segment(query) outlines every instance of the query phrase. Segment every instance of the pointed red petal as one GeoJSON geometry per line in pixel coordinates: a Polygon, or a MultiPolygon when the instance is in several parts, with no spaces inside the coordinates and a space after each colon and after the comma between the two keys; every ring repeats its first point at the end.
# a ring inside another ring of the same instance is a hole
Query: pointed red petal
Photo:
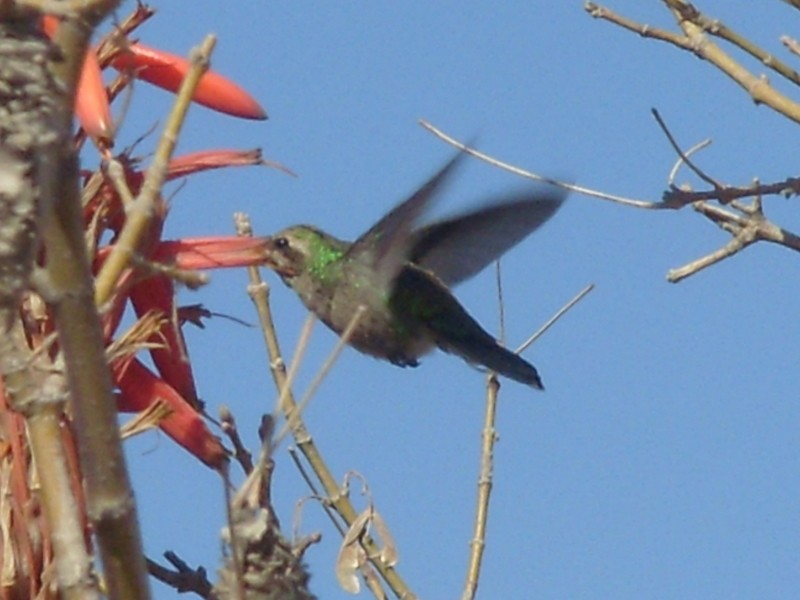
{"type": "Polygon", "coordinates": [[[78,85],[75,110],[76,116],[85,132],[94,139],[108,146],[112,145],[113,137],[113,125],[108,98],[99,63],[96,55],[93,49],[88,48],[78,85]]]}
{"type": "Polygon", "coordinates": [[[252,166],[264,163],[260,149],[253,150],[221,150],[199,151],[177,157],[169,161],[167,179],[170,180],[206,170],[237,166],[252,166]]]}
{"type": "MultiPolygon", "coordinates": [[[[190,62],[184,58],[134,42],[128,48],[113,59],[111,65],[119,71],[129,71],[136,77],[169,91],[176,92],[190,67],[190,62]]],[[[193,97],[194,101],[214,110],[242,118],[262,120],[267,118],[266,112],[254,98],[235,83],[213,71],[207,71],[202,77],[193,97]]]]}
{"type": "Polygon", "coordinates": [[[179,268],[192,270],[247,266],[254,266],[263,264],[266,254],[266,238],[250,238],[234,236],[211,236],[199,238],[186,238],[179,240],[160,242],[151,257],[155,261],[174,265],[179,268]]]}
{"type": "Polygon", "coordinates": [[[219,468],[227,459],[227,454],[219,439],[211,433],[200,416],[173,388],[157,377],[136,358],[125,361],[119,361],[111,365],[115,379],[120,391],[120,410],[135,412],[143,410],[159,399],[165,402],[173,412],[159,423],[159,427],[169,436],[211,468],[219,468]]]}
{"type": "Polygon", "coordinates": [[[184,338],[177,319],[177,312],[174,307],[175,293],[173,281],[165,277],[151,277],[134,285],[129,293],[136,315],[140,318],[150,311],[156,311],[166,316],[159,331],[151,339],[158,344],[149,349],[150,356],[163,380],[171,386],[191,405],[196,409],[200,408],[194,377],[184,338]]]}
{"type": "MultiPolygon", "coordinates": [[[[86,53],[76,93],[75,106],[75,114],[85,132],[95,140],[106,146],[112,145],[113,137],[113,123],[107,93],[102,77],[102,72],[95,51],[89,47],[86,53]]],[[[57,31],[59,24],[58,19],[51,15],[45,15],[42,19],[43,29],[48,37],[53,38],[57,31]]]]}

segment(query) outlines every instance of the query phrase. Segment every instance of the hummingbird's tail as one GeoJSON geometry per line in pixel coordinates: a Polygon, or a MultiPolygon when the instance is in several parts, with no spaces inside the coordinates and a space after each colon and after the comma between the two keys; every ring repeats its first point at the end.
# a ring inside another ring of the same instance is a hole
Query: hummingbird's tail
{"type": "Polygon", "coordinates": [[[391,301],[393,310],[411,323],[416,328],[425,327],[428,335],[440,349],[460,356],[470,363],[482,365],[501,375],[538,389],[544,389],[536,368],[519,356],[500,345],[458,302],[446,287],[431,274],[410,264],[400,273],[391,301]]]}
{"type": "Polygon", "coordinates": [[[438,345],[443,350],[460,356],[470,363],[479,364],[501,375],[540,390],[544,389],[541,379],[536,368],[518,355],[499,345],[494,338],[473,321],[475,326],[470,328],[464,335],[447,337],[446,341],[440,339],[438,345]]]}

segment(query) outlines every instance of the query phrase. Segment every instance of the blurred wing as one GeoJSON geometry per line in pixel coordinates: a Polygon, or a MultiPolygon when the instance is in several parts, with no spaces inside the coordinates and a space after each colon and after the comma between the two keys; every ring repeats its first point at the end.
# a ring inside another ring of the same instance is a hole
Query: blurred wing
{"type": "Polygon", "coordinates": [[[497,259],[553,216],[563,203],[566,193],[555,189],[547,192],[521,194],[507,198],[497,203],[459,217],[429,225],[414,232],[409,260],[432,272],[448,286],[452,286],[473,276],[497,259]]]}
{"type": "Polygon", "coordinates": [[[380,276],[379,284],[389,286],[408,259],[411,243],[412,232],[417,221],[435,197],[442,189],[445,182],[453,172],[454,168],[464,157],[465,153],[458,153],[409,198],[399,204],[354,242],[348,251],[347,258],[362,261],[366,259],[371,261],[371,266],[380,276]]]}

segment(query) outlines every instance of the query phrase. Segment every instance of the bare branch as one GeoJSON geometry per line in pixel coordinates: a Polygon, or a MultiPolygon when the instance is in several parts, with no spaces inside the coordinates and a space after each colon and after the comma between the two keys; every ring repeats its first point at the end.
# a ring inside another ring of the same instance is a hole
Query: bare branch
{"type": "Polygon", "coordinates": [[[726,41],[743,51],[794,84],[800,84],[800,74],[785,63],[779,60],[772,54],[764,50],[749,39],[736,32],[719,20],[710,18],[697,11],[689,3],[680,2],[676,3],[690,8],[681,8],[682,14],[686,14],[695,23],[710,35],[726,41]]]}
{"type": "Polygon", "coordinates": [[[780,40],[786,47],[790,52],[797,56],[800,56],[800,43],[795,39],[791,37],[787,36],[781,36],[780,40]]]}
{"type": "Polygon", "coordinates": [[[461,600],[473,600],[477,591],[482,561],[485,545],[489,506],[493,481],[493,466],[494,446],[497,439],[496,422],[496,416],[498,397],[500,386],[499,379],[495,373],[490,373],[487,378],[484,426],[481,435],[481,450],[480,467],[478,481],[478,493],[473,537],[470,543],[470,553],[465,585],[461,600]]]}
{"type": "Polygon", "coordinates": [[[692,50],[689,40],[684,36],[646,24],[639,23],[633,20],[618,14],[607,8],[599,5],[593,2],[584,2],[584,8],[592,17],[607,21],[611,23],[638,34],[643,37],[666,42],[682,48],[686,50],[692,50]]]}
{"type": "Polygon", "coordinates": [[[617,196],[539,175],[493,158],[462,143],[447,134],[424,119],[419,119],[419,124],[438,138],[466,153],[504,170],[531,180],[543,182],[567,190],[637,208],[652,209],[659,209],[672,208],[659,202],[640,200],[617,196]]]}
{"type": "Polygon", "coordinates": [[[664,0],[672,11],[678,23],[691,43],[693,51],[697,56],[708,61],[732,79],[748,92],[756,103],[763,103],[796,122],[800,124],[800,105],[771,86],[764,76],[757,77],[732,58],[706,36],[702,24],[704,16],[691,5],[681,0],[664,0]]]}
{"type": "Polygon", "coordinates": [[[218,597],[213,593],[211,582],[208,580],[206,571],[202,566],[192,570],[175,552],[167,551],[163,555],[173,566],[174,570],[165,567],[150,559],[147,559],[147,566],[149,574],[163,583],[173,588],[180,593],[192,593],[207,600],[214,600],[218,597]]]}
{"type": "Polygon", "coordinates": [[[242,468],[245,474],[250,474],[254,469],[252,455],[243,444],[233,414],[227,406],[221,406],[219,410],[221,429],[231,442],[233,447],[234,457],[242,468]]]}
{"type": "Polygon", "coordinates": [[[800,82],[800,75],[770,55],[732,31],[719,21],[707,18],[692,5],[682,0],[662,0],[672,13],[685,35],[679,36],[647,25],[636,23],[592,2],[585,3],[585,8],[590,15],[610,22],[646,37],[669,43],[683,50],[689,51],[712,64],[746,90],[757,104],[764,104],[800,124],[800,105],[771,86],[765,77],[754,75],[712,41],[707,34],[715,35],[735,45],[794,83],[800,82]]]}
{"type": "Polygon", "coordinates": [[[683,206],[694,202],[708,200],[716,200],[723,204],[728,204],[737,199],[758,196],[778,195],[787,196],[800,194],[800,178],[792,177],[778,182],[767,184],[752,184],[748,186],[726,186],[721,189],[696,191],[675,188],[665,191],[663,195],[664,202],[676,207],[683,206]]]}
{"type": "Polygon", "coordinates": [[[733,236],[723,247],[682,267],[670,271],[667,276],[668,281],[677,282],[729,257],[758,241],[766,241],[782,245],[793,250],[800,252],[800,237],[777,226],[765,218],[762,209],[760,199],[755,199],[752,205],[739,205],[733,206],[740,214],[707,202],[698,202],[694,206],[697,211],[733,236]]]}

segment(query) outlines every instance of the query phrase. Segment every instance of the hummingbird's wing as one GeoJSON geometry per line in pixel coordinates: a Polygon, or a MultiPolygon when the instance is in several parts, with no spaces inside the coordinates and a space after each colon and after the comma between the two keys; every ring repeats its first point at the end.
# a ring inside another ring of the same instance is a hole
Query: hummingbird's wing
{"type": "Polygon", "coordinates": [[[447,285],[452,286],[473,276],[497,259],[553,216],[563,203],[566,193],[557,189],[535,194],[527,193],[509,197],[465,215],[426,226],[414,232],[411,238],[411,249],[408,255],[408,260],[433,273],[447,285]]]}
{"type": "Polygon", "coordinates": [[[459,152],[410,197],[399,204],[356,240],[349,249],[344,258],[361,262],[368,261],[379,278],[377,284],[388,288],[407,261],[411,247],[411,237],[416,222],[434,198],[442,189],[445,182],[452,173],[455,166],[467,155],[459,152]]]}

